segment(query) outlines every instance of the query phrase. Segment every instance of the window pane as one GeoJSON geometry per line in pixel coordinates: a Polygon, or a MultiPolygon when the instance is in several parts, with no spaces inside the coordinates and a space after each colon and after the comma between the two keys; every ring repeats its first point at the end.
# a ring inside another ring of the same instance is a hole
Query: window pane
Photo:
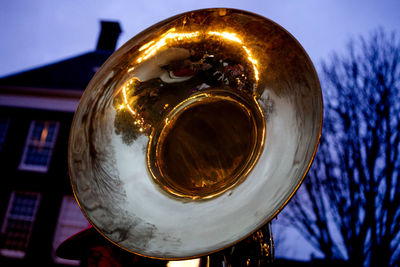
{"type": "Polygon", "coordinates": [[[47,166],[51,150],[50,148],[42,147],[38,146],[30,145],[27,149],[24,163],[28,165],[30,165],[47,166]]]}
{"type": "Polygon", "coordinates": [[[32,141],[33,140],[40,140],[41,138],[42,133],[44,126],[44,122],[39,121],[35,121],[34,123],[33,121],[33,128],[31,136],[32,141]]]}
{"type": "Polygon", "coordinates": [[[27,246],[28,239],[32,226],[32,222],[30,221],[16,220],[12,219],[8,219],[7,224],[4,235],[5,243],[5,244],[4,248],[11,249],[9,250],[25,251],[25,250],[27,246]]]}
{"type": "Polygon", "coordinates": [[[49,121],[32,121],[29,132],[21,162],[19,168],[23,170],[29,170],[45,172],[47,171],[49,165],[59,126],[59,122],[49,121]]]}
{"type": "Polygon", "coordinates": [[[40,194],[29,192],[12,192],[9,203],[6,215],[4,219],[1,233],[2,237],[2,242],[0,252],[1,255],[12,257],[24,257],[26,249],[28,245],[34,222],[40,199],[40,194]]]}
{"type": "Polygon", "coordinates": [[[34,213],[36,210],[37,199],[37,195],[34,195],[26,193],[14,193],[14,197],[9,216],[12,217],[23,217],[27,220],[32,220],[34,215],[34,213]]]}
{"type": "Polygon", "coordinates": [[[57,127],[57,122],[43,121],[33,121],[34,124],[31,135],[31,140],[33,141],[37,141],[41,143],[41,145],[51,145],[53,142],[54,137],[55,139],[55,134],[57,127]]]}

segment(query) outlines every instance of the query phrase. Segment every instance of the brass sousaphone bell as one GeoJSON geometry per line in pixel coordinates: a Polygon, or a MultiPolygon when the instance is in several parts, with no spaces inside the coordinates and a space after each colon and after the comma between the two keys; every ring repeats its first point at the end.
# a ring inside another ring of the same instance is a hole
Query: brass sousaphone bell
{"type": "Polygon", "coordinates": [[[69,169],[74,192],[81,209],[95,229],[113,243],[135,254],[158,259],[185,259],[206,255],[230,247],[254,233],[278,214],[297,190],[305,176],[315,155],[321,132],[322,118],[322,97],[318,78],[312,63],[303,48],[286,30],[266,18],[244,11],[229,9],[206,9],[181,14],[163,21],[145,30],[127,42],[111,56],[94,76],[83,95],[72,124],[69,147],[69,169]]]}

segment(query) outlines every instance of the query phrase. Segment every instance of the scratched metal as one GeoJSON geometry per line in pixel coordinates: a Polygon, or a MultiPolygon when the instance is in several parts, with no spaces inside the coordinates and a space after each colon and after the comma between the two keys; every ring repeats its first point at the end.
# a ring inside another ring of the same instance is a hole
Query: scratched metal
{"type": "Polygon", "coordinates": [[[312,63],[300,44],[284,29],[268,19],[244,11],[228,9],[208,9],[181,14],[161,22],[141,32],[116,51],[98,71],[86,89],[75,115],[71,131],[69,147],[69,165],[71,181],[77,200],[86,216],[96,229],[111,241],[125,249],[138,254],[158,258],[189,258],[214,252],[232,245],[248,236],[274,217],[292,197],[306,175],[316,151],[321,132],[322,116],[322,97],[319,82],[312,63]],[[189,112],[197,113],[196,122],[191,123],[189,112]],[[200,112],[196,111],[209,103],[213,104],[200,112]],[[233,111],[217,110],[224,105],[233,111]],[[228,115],[236,113],[237,123],[228,115]],[[194,143],[199,135],[200,143],[194,143]]]}

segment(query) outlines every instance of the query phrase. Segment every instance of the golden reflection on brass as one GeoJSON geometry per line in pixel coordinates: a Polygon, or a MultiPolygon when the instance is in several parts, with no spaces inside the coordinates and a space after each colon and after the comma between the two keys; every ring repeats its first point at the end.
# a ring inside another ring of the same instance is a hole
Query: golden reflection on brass
{"type": "MultiPolygon", "coordinates": [[[[201,29],[190,32],[180,32],[174,27],[154,39],[141,46],[137,51],[141,52],[136,61],[140,65],[129,67],[128,73],[136,71],[147,60],[151,60],[156,54],[171,47],[180,47],[185,48],[194,43],[198,45],[191,49],[190,55],[196,54],[197,60],[188,62],[188,59],[172,61],[172,68],[185,68],[190,74],[190,80],[195,80],[196,74],[208,88],[213,81],[207,81],[207,75],[219,75],[220,84],[215,92],[222,91],[226,94],[244,95],[251,100],[243,102],[241,98],[222,101],[215,96],[213,102],[209,97],[207,103],[202,99],[201,109],[215,114],[202,114],[203,118],[193,122],[187,118],[198,112],[200,102],[187,106],[188,99],[195,98],[197,102],[200,98],[196,96],[203,88],[195,89],[189,97],[175,95],[180,91],[185,92],[192,85],[178,86],[176,81],[164,82],[162,78],[141,81],[139,77],[133,77],[122,84],[120,102],[113,103],[117,111],[123,113],[125,108],[132,116],[132,121],[138,132],[145,133],[150,136],[147,164],[154,179],[165,191],[176,196],[196,199],[207,199],[217,196],[243,180],[257,159],[264,143],[265,131],[264,119],[257,102],[253,97],[256,84],[259,79],[257,66],[258,62],[247,47],[239,34],[234,32],[201,29]],[[229,65],[229,61],[243,62],[241,57],[245,57],[254,70],[254,85],[248,75],[249,71],[241,65],[232,65],[233,77],[227,78],[231,73],[222,73],[222,69],[229,65]],[[153,90],[153,99],[158,98],[159,113],[135,110],[134,106],[142,106],[152,98],[150,90],[153,90]],[[165,91],[173,84],[174,98],[170,104],[165,92],[163,98],[158,95],[161,90],[165,91]],[[238,44],[241,52],[231,55],[228,62],[223,54],[229,53],[232,44],[238,44]],[[229,47],[215,48],[221,42],[227,42],[229,47]],[[210,58],[215,60],[221,67],[212,66],[210,58]],[[185,112],[179,111],[179,116],[171,116],[173,114],[177,115],[177,106],[185,112]],[[200,127],[212,127],[208,132],[200,127]],[[235,119],[229,123],[230,116],[235,119]],[[214,67],[213,72],[207,70],[214,67]],[[202,129],[203,137],[199,137],[202,129]],[[147,113],[153,113],[150,118],[147,113]],[[195,130],[188,133],[188,129],[195,130]],[[179,117],[178,122],[173,122],[179,117]],[[179,136],[179,141],[174,137],[179,136]],[[175,138],[167,138],[171,135],[175,138]]],[[[168,65],[159,67],[168,69],[168,65]]],[[[208,96],[212,92],[207,88],[208,96]]],[[[168,72],[169,77],[174,75],[168,72]]]]}
{"type": "MultiPolygon", "coordinates": [[[[217,37],[223,40],[231,41],[242,45],[242,49],[247,53],[248,59],[252,64],[254,69],[254,75],[256,80],[259,81],[259,75],[257,67],[258,61],[253,57],[251,52],[246,46],[241,44],[246,43],[240,38],[236,35],[239,33],[214,30],[209,31],[200,33],[199,31],[193,32],[176,32],[176,28],[172,28],[168,30],[167,29],[166,33],[162,34],[158,41],[153,40],[145,44],[139,48],[139,52],[145,50],[142,55],[137,59],[137,63],[141,63],[142,61],[147,59],[153,55],[159,50],[164,47],[168,45],[172,46],[174,41],[185,41],[187,42],[200,41],[200,37],[201,39],[206,40],[208,36],[217,37]],[[192,40],[196,38],[198,40],[192,40]]],[[[132,67],[129,71],[133,70],[132,67]]]]}
{"type": "Polygon", "coordinates": [[[165,124],[159,133],[154,133],[149,144],[148,164],[154,179],[168,192],[181,197],[188,197],[192,199],[208,199],[218,195],[244,179],[247,173],[258,157],[264,142],[265,128],[263,117],[256,101],[245,101],[237,95],[233,96],[226,93],[215,90],[193,97],[178,105],[165,120],[165,124]],[[251,102],[253,106],[247,107],[251,102]]]}
{"type": "Polygon", "coordinates": [[[207,259],[211,266],[258,266],[269,266],[274,260],[274,243],[272,234],[270,224],[267,224],[247,238],[238,243],[233,246],[216,253],[210,255],[207,259]]]}
{"type": "Polygon", "coordinates": [[[220,251],[221,259],[240,259],[242,265],[267,262],[263,258],[273,258],[273,242],[268,222],[287,204],[302,182],[315,155],[321,133],[322,119],[322,96],[317,75],[311,61],[297,41],[280,26],[260,16],[244,11],[229,9],[207,9],[185,13],[158,23],[134,37],[113,54],[94,76],[82,98],[72,123],[68,157],[72,186],[79,204],[92,225],[109,240],[127,250],[143,256],[165,259],[184,259],[197,257],[220,251]],[[238,253],[251,245],[257,249],[258,259],[238,253]],[[258,231],[265,223],[268,227],[258,231]],[[235,244],[237,250],[229,249],[235,244]]]}
{"type": "Polygon", "coordinates": [[[160,49],[165,46],[166,46],[168,41],[172,40],[176,41],[189,40],[199,35],[199,32],[193,32],[183,33],[185,32],[177,33],[175,32],[176,28],[170,28],[172,29],[166,31],[166,33],[162,35],[158,41],[156,42],[153,40],[139,48],[139,51],[146,50],[142,53],[144,54],[137,60],[137,63],[141,63],[142,61],[147,59],[153,55],[160,49]],[[152,44],[155,43],[154,45],[152,44]]]}
{"type": "MultiPolygon", "coordinates": [[[[213,109],[215,121],[211,122],[209,115],[194,123],[182,123],[182,119],[189,121],[186,117],[191,116],[195,108],[188,106],[183,107],[186,110],[177,123],[172,121],[177,118],[166,114],[169,110],[184,106],[188,101],[183,97],[174,103],[170,103],[159,97],[162,102],[161,112],[165,126],[160,125],[154,126],[154,118],[147,118],[132,107],[137,106],[143,92],[139,93],[137,88],[148,81],[142,81],[137,77],[132,77],[121,86],[122,102],[114,105],[120,113],[125,108],[132,114],[132,121],[139,132],[150,134],[148,165],[155,181],[167,192],[180,197],[187,197],[193,199],[207,199],[217,196],[244,179],[249,170],[259,156],[264,141],[265,131],[264,119],[259,107],[248,108],[236,100],[229,104],[225,101],[211,101],[211,107],[202,102],[202,109],[213,109]],[[211,126],[213,122],[213,128],[210,132],[203,131],[204,136],[196,141],[199,136],[201,127],[205,125],[211,126]],[[235,122],[227,120],[233,114],[238,115],[235,122]],[[183,128],[197,129],[196,136],[194,131],[190,133],[183,128]],[[166,138],[170,135],[180,137],[179,141],[172,138],[166,138]],[[155,132],[162,127],[162,133],[155,132]],[[152,151],[151,147],[156,147],[156,151],[152,151]],[[234,113],[229,114],[228,109],[234,113]],[[194,145],[195,141],[199,146],[194,145]]],[[[200,45],[191,50],[191,54],[197,53],[198,60],[194,62],[175,61],[175,65],[181,68],[190,64],[189,71],[197,72],[212,67],[206,60],[213,58],[217,59],[223,68],[229,65],[225,58],[220,56],[221,51],[214,53],[215,45],[222,42],[240,45],[242,51],[231,59],[245,57],[252,66],[254,73],[254,85],[249,81],[247,71],[241,65],[233,66],[232,72],[237,72],[238,77],[233,77],[233,84],[225,77],[226,73],[216,70],[211,75],[220,75],[221,84],[218,90],[224,90],[231,94],[236,93],[231,89],[238,89],[236,94],[247,94],[247,97],[254,95],[253,89],[259,79],[257,66],[258,62],[253,56],[250,50],[245,46],[241,36],[236,32],[202,29],[190,32],[180,32],[174,27],[154,39],[141,46],[137,51],[141,52],[136,61],[139,65],[130,67],[128,73],[140,68],[140,63],[150,60],[156,53],[171,47],[181,47],[186,48],[188,44],[196,43],[200,45]]],[[[166,87],[168,83],[154,82],[149,85],[150,89],[166,87]]],[[[258,106],[257,100],[252,100],[250,105],[258,106]]],[[[202,76],[204,84],[208,86],[208,81],[202,76]]],[[[191,97],[196,95],[196,90],[191,97]]]]}
{"type": "MultiPolygon", "coordinates": [[[[210,35],[214,35],[222,37],[225,39],[233,41],[237,43],[242,44],[243,42],[241,39],[236,36],[236,33],[225,32],[211,31],[207,33],[210,35]]],[[[246,52],[248,56],[248,60],[253,64],[255,78],[258,82],[259,78],[259,75],[257,67],[258,62],[257,60],[253,58],[252,54],[248,48],[244,45],[242,45],[242,47],[246,52]]]]}
{"type": "Polygon", "coordinates": [[[168,184],[182,192],[188,191],[197,196],[212,194],[223,190],[239,178],[237,174],[242,169],[253,149],[255,138],[254,127],[248,115],[239,106],[227,101],[214,101],[210,98],[208,103],[198,102],[187,108],[174,122],[170,122],[168,127],[164,128],[157,147],[156,158],[161,174],[164,174],[168,184]]]}

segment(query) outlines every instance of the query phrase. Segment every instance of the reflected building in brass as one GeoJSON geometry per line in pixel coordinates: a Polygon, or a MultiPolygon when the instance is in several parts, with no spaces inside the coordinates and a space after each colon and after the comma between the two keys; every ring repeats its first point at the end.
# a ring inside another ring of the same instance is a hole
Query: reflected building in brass
{"type": "Polygon", "coordinates": [[[181,14],[161,22],[135,36],[111,56],[91,81],[82,98],[72,126],[69,149],[69,164],[73,189],[83,211],[94,227],[108,239],[126,250],[149,257],[168,259],[190,258],[221,250],[234,244],[255,232],[278,213],[290,199],[300,185],[314,157],[321,132],[322,116],[322,98],[318,78],[309,58],[297,41],[280,26],[260,16],[240,10],[224,9],[207,9],[181,14]]]}

